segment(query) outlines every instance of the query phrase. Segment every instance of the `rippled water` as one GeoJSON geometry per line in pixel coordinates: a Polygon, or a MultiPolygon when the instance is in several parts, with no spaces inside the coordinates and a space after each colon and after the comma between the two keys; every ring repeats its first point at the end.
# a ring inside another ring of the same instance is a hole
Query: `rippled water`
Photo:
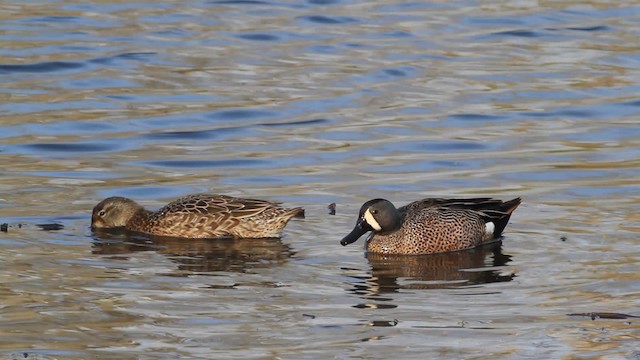
{"type": "Polygon", "coordinates": [[[78,2],[62,1],[3,2],[0,7],[0,220],[10,227],[0,234],[0,354],[9,359],[319,358],[626,359],[640,359],[639,320],[566,315],[599,312],[640,315],[639,235],[640,183],[640,6],[635,2],[485,2],[239,1],[78,2]],[[480,196],[523,198],[500,245],[466,252],[405,258],[365,255],[360,244],[341,248],[338,242],[351,228],[362,202],[380,196],[400,204],[426,196],[480,196]],[[90,210],[100,199],[113,195],[129,196],[152,208],[185,194],[203,191],[275,200],[307,208],[307,219],[291,221],[282,240],[164,242],[119,235],[100,237],[89,232],[90,210]],[[327,204],[337,203],[337,215],[329,215],[327,204]]]}

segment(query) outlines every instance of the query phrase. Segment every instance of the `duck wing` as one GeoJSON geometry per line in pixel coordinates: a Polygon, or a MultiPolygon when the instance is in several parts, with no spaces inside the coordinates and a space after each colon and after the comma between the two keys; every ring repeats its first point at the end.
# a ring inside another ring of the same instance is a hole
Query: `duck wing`
{"type": "Polygon", "coordinates": [[[416,201],[406,205],[398,209],[401,213],[408,213],[417,212],[427,208],[440,208],[444,213],[449,209],[461,209],[468,210],[476,214],[482,218],[485,223],[493,222],[495,226],[494,233],[496,237],[502,233],[508,222],[513,211],[520,205],[522,200],[519,197],[508,201],[503,201],[498,199],[488,198],[462,198],[458,199],[440,198],[428,198],[416,201]]]}

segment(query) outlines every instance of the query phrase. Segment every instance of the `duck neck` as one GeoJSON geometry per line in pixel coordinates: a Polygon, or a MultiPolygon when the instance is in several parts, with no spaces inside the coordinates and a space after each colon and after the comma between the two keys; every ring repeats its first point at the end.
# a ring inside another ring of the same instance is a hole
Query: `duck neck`
{"type": "Polygon", "coordinates": [[[152,212],[143,208],[142,206],[138,206],[131,209],[129,214],[127,214],[128,219],[126,223],[126,227],[129,228],[135,227],[135,224],[139,224],[146,223],[148,219],[152,212]]]}
{"type": "Polygon", "coordinates": [[[396,232],[401,228],[404,218],[404,214],[397,211],[389,218],[390,222],[386,224],[383,230],[376,232],[382,235],[387,235],[392,234],[396,232]]]}

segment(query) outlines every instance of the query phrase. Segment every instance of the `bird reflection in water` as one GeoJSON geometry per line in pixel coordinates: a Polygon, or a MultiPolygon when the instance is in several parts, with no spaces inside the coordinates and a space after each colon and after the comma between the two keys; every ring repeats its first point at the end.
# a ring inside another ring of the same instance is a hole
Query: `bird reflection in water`
{"type": "MultiPolygon", "coordinates": [[[[436,289],[460,287],[487,283],[511,281],[516,275],[512,273],[506,273],[501,267],[507,264],[512,257],[501,252],[501,241],[472,249],[461,251],[423,255],[389,255],[373,253],[365,253],[371,266],[370,275],[362,278],[362,282],[356,285],[351,291],[368,299],[384,293],[394,293],[404,289],[436,289]]],[[[379,300],[391,300],[383,297],[379,300]]]]}
{"type": "Polygon", "coordinates": [[[282,265],[295,254],[290,247],[277,238],[245,239],[186,239],[111,232],[94,233],[94,239],[92,253],[103,255],[113,255],[123,259],[127,259],[127,254],[143,251],[154,251],[165,256],[178,265],[178,269],[185,272],[184,276],[194,273],[221,271],[238,272],[247,272],[252,269],[265,268],[282,265]]]}

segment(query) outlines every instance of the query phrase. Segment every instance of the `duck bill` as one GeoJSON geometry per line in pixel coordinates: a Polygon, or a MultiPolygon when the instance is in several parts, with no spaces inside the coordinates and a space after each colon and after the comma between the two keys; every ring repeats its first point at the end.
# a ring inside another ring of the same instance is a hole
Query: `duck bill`
{"type": "Polygon", "coordinates": [[[363,235],[367,232],[374,229],[367,223],[365,219],[361,217],[357,222],[353,230],[346,236],[340,241],[340,244],[344,246],[355,242],[363,235]]]}
{"type": "Polygon", "coordinates": [[[93,216],[92,217],[91,226],[91,230],[95,231],[97,229],[104,227],[104,223],[103,222],[100,218],[93,216]]]}

